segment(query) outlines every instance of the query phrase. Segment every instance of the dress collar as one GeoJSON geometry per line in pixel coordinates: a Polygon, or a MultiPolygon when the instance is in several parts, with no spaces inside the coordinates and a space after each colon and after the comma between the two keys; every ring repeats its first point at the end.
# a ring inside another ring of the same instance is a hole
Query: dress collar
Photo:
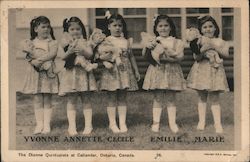
{"type": "Polygon", "coordinates": [[[34,41],[41,42],[48,42],[52,41],[52,38],[43,39],[43,40],[37,38],[37,36],[34,40],[34,41]]]}

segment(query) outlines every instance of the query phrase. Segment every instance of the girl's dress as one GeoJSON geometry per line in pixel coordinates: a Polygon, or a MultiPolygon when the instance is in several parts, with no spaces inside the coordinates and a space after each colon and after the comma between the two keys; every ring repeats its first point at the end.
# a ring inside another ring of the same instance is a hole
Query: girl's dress
{"type": "MultiPolygon", "coordinates": [[[[47,93],[58,93],[58,78],[57,74],[54,78],[48,77],[46,70],[37,71],[33,65],[29,64],[25,74],[26,74],[23,88],[22,92],[26,94],[30,94],[47,93]]],[[[34,52],[38,52],[36,53],[42,52],[43,56],[45,54],[49,55],[49,51],[53,49],[57,49],[58,48],[58,44],[57,41],[52,39],[40,40],[37,38],[35,38],[32,42],[34,46],[34,52]]],[[[52,66],[56,65],[55,64],[54,61],[53,59],[52,66]]]]}
{"type": "Polygon", "coordinates": [[[134,72],[130,61],[131,49],[129,48],[129,44],[128,40],[123,37],[119,37],[109,36],[106,39],[111,42],[114,46],[119,48],[122,50],[121,59],[123,66],[124,64],[124,69],[120,69],[114,62],[113,66],[114,67],[110,69],[104,68],[101,73],[99,89],[101,90],[114,91],[121,89],[125,89],[129,91],[133,91],[138,90],[138,87],[134,72]]]}
{"type": "MultiPolygon", "coordinates": [[[[65,65],[63,69],[60,73],[59,82],[60,82],[59,91],[59,95],[62,96],[68,93],[78,92],[95,91],[97,90],[97,86],[96,81],[94,75],[92,71],[88,72],[82,67],[79,65],[74,65],[74,60],[76,57],[76,55],[75,54],[71,54],[65,62],[65,65]]],[[[65,48],[64,51],[67,51],[67,48],[65,48]]]]}
{"type": "MultiPolygon", "coordinates": [[[[223,64],[216,68],[210,63],[208,58],[204,57],[200,60],[196,60],[191,69],[189,74],[187,78],[187,86],[190,88],[198,90],[217,91],[229,91],[228,85],[224,68],[223,64]]],[[[222,39],[218,38],[212,38],[214,39],[218,39],[214,41],[223,41],[222,39]]],[[[214,50],[214,51],[218,53],[218,52],[214,50]]]]}
{"type": "MultiPolygon", "coordinates": [[[[163,62],[165,63],[155,64],[156,65],[150,64],[148,68],[144,79],[143,88],[145,90],[173,90],[178,91],[183,90],[186,88],[186,84],[180,64],[176,62],[163,62]]],[[[173,37],[170,36],[166,38],[156,38],[160,41],[164,48],[169,48],[174,50],[183,51],[184,49],[184,45],[182,41],[173,37]]]]}

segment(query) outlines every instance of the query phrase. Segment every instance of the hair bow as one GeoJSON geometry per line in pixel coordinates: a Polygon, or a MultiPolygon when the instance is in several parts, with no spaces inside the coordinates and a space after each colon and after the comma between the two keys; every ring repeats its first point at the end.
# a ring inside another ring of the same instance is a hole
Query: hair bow
{"type": "Polygon", "coordinates": [[[208,15],[200,15],[200,16],[196,18],[199,20],[207,16],[208,15]]]}
{"type": "Polygon", "coordinates": [[[109,10],[108,9],[105,13],[105,16],[108,20],[111,16],[111,14],[109,10]]]}
{"type": "Polygon", "coordinates": [[[31,21],[32,25],[33,24],[36,22],[37,18],[37,16],[34,16],[32,20],[31,21]]]}
{"type": "Polygon", "coordinates": [[[153,18],[154,23],[155,22],[157,18],[159,15],[160,14],[155,14],[153,18]]]}

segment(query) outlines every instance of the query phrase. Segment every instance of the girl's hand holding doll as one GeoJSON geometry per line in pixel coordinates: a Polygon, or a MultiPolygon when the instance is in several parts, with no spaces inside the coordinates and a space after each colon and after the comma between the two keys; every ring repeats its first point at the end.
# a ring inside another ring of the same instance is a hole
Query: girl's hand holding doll
{"type": "Polygon", "coordinates": [[[91,57],[93,52],[92,53],[92,48],[89,46],[85,40],[77,39],[74,40],[74,44],[75,50],[74,50],[77,56],[78,55],[86,57],[84,58],[89,58],[91,57]]]}
{"type": "Polygon", "coordinates": [[[113,68],[113,64],[107,61],[104,61],[103,64],[105,68],[109,69],[113,68]]]}
{"type": "Polygon", "coordinates": [[[164,52],[165,52],[168,57],[175,58],[177,55],[176,51],[174,51],[174,50],[170,48],[166,48],[164,52]]]}
{"type": "Polygon", "coordinates": [[[71,54],[75,53],[76,50],[74,44],[70,44],[68,47],[67,53],[70,54],[71,54]]]}
{"type": "Polygon", "coordinates": [[[113,56],[112,58],[112,55],[108,52],[105,54],[100,55],[100,59],[106,61],[112,60],[113,56]]]}
{"type": "Polygon", "coordinates": [[[214,49],[212,45],[210,44],[205,44],[201,47],[200,51],[201,53],[205,53],[206,51],[214,49]]]}
{"type": "Polygon", "coordinates": [[[167,55],[168,56],[164,55],[160,55],[160,57],[159,58],[161,63],[172,62],[176,62],[176,59],[167,55]]]}
{"type": "Polygon", "coordinates": [[[203,53],[211,49],[215,49],[214,48],[211,42],[211,39],[207,37],[203,36],[200,37],[198,42],[200,42],[198,43],[202,45],[202,46],[200,50],[201,53],[203,53]]]}
{"type": "Polygon", "coordinates": [[[38,59],[35,59],[31,61],[31,64],[34,66],[39,68],[43,63],[44,62],[38,59]]]}
{"type": "Polygon", "coordinates": [[[156,47],[157,43],[155,40],[151,40],[147,42],[146,45],[147,48],[152,50],[153,49],[156,47]]]}
{"type": "MultiPolygon", "coordinates": [[[[120,57],[122,52],[122,51],[117,48],[113,47],[113,44],[112,43],[108,41],[104,41],[98,48],[99,57],[101,60],[106,61],[112,63],[110,62],[117,64],[117,65],[120,70],[124,70],[124,65],[123,65],[120,57]]],[[[108,67],[110,67],[110,65],[107,66],[108,67]]],[[[105,68],[106,66],[104,64],[105,68]]],[[[104,63],[106,64],[108,63],[104,63]]]]}
{"type": "Polygon", "coordinates": [[[160,61],[164,63],[165,62],[178,62],[182,60],[184,56],[183,50],[184,48],[184,43],[180,40],[176,41],[175,40],[175,45],[174,49],[172,48],[165,48],[164,52],[165,52],[164,54],[160,55],[160,61]]]}

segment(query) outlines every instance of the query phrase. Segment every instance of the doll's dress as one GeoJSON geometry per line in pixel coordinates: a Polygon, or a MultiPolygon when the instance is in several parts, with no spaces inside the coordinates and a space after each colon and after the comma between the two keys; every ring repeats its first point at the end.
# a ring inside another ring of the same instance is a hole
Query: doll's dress
{"type": "Polygon", "coordinates": [[[123,66],[124,64],[124,69],[120,69],[114,62],[113,64],[113,68],[110,69],[104,68],[101,73],[99,89],[101,90],[114,91],[121,89],[125,89],[129,91],[133,91],[138,90],[138,87],[134,72],[132,68],[131,62],[130,61],[128,56],[132,54],[130,49],[128,40],[123,37],[119,37],[109,36],[106,39],[111,42],[114,46],[115,47],[121,49],[122,53],[121,54],[121,59],[123,66]]]}
{"type": "MultiPolygon", "coordinates": [[[[164,62],[166,63],[155,64],[157,65],[150,64],[148,67],[144,80],[143,85],[143,89],[146,90],[171,90],[180,91],[185,89],[186,88],[186,84],[180,64],[177,62],[164,62]]],[[[168,48],[176,50],[177,49],[183,51],[184,49],[184,45],[182,41],[173,37],[170,36],[166,38],[156,38],[160,41],[164,48],[168,48]]]]}
{"type": "MultiPolygon", "coordinates": [[[[32,66],[30,62],[27,64],[29,64],[26,70],[25,74],[24,85],[22,91],[22,93],[29,94],[48,93],[53,93],[51,94],[58,93],[58,87],[59,85],[58,80],[58,76],[54,77],[55,78],[48,77],[46,70],[36,71],[33,65],[32,66]]],[[[56,40],[52,40],[51,38],[43,40],[38,40],[40,39],[36,38],[31,42],[34,44],[34,53],[40,53],[44,55],[45,54],[49,55],[49,50],[53,50],[58,48],[58,44],[56,40]]],[[[52,62],[52,64],[55,64],[53,59],[52,62]]]]}

